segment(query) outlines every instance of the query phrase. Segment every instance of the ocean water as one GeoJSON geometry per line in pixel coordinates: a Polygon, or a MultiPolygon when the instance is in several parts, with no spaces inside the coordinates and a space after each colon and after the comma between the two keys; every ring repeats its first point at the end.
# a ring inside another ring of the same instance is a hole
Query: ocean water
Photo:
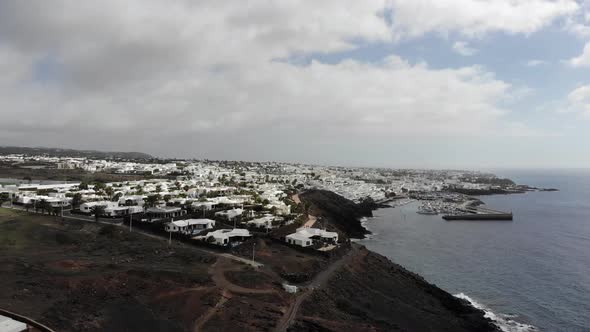
{"type": "Polygon", "coordinates": [[[445,221],[439,216],[415,214],[418,204],[412,203],[401,207],[377,210],[366,226],[374,233],[372,237],[361,241],[368,248],[384,255],[442,288],[482,309],[506,331],[590,331],[590,170],[571,171],[494,171],[498,175],[511,178],[518,183],[547,188],[559,188],[560,192],[532,192],[524,194],[489,196],[479,197],[490,207],[514,213],[514,221],[445,221]]]}

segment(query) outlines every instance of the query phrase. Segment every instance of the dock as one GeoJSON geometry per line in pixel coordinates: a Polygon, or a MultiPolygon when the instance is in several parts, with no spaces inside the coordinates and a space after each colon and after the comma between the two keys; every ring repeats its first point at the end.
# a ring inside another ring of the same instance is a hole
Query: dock
{"type": "Polygon", "coordinates": [[[506,212],[498,211],[482,207],[468,207],[461,210],[466,213],[464,214],[446,215],[442,216],[443,219],[448,221],[457,220],[487,220],[491,221],[495,220],[508,221],[513,221],[513,214],[510,212],[506,212]]]}
{"type": "Polygon", "coordinates": [[[453,215],[446,215],[442,216],[443,219],[448,221],[459,220],[500,220],[513,221],[513,213],[504,213],[482,214],[475,214],[453,215]]]}

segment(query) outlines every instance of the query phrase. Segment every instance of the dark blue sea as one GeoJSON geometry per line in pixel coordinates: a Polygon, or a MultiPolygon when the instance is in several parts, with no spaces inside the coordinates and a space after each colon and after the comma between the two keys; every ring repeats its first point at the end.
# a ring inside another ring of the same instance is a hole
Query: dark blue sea
{"type": "Polygon", "coordinates": [[[590,331],[590,170],[558,171],[494,171],[497,175],[510,178],[520,184],[549,188],[558,188],[560,192],[531,192],[524,194],[488,196],[480,197],[489,207],[514,212],[514,221],[445,221],[439,216],[416,214],[417,204],[413,203],[401,207],[377,210],[366,226],[374,233],[372,238],[360,241],[370,249],[382,254],[451,293],[468,300],[474,305],[480,307],[506,331],[590,331]]]}

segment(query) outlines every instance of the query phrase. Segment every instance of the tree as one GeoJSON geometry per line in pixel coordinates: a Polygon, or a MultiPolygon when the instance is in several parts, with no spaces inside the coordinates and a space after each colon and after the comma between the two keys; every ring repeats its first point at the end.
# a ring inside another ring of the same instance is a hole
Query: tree
{"type": "Polygon", "coordinates": [[[161,199],[161,198],[159,194],[154,194],[156,195],[151,195],[144,199],[146,207],[154,207],[158,201],[159,202],[161,199]]]}
{"type": "Polygon", "coordinates": [[[10,197],[9,199],[8,194],[3,193],[1,194],[0,195],[0,206],[5,202],[10,200],[10,197]]]}
{"type": "Polygon", "coordinates": [[[88,188],[88,183],[85,182],[81,182],[78,187],[81,190],[88,190],[89,186],[88,188]]]}
{"type": "Polygon", "coordinates": [[[111,186],[107,186],[109,187],[104,188],[104,192],[108,195],[109,199],[112,199],[114,191],[114,190],[111,186]]]}
{"type": "Polygon", "coordinates": [[[82,195],[79,193],[75,193],[72,198],[72,208],[75,209],[79,208],[82,202],[82,195]]]}
{"type": "Polygon", "coordinates": [[[167,195],[169,194],[166,195],[165,194],[163,198],[166,203],[168,203],[170,201],[171,197],[171,195],[167,195]]]}
{"type": "Polygon", "coordinates": [[[113,196],[112,201],[114,202],[118,202],[119,200],[123,195],[121,192],[119,192],[113,196]]]}
{"type": "Polygon", "coordinates": [[[51,204],[47,201],[45,199],[41,199],[39,203],[39,207],[44,215],[46,211],[49,213],[50,213],[51,209],[51,204]]]}
{"type": "Polygon", "coordinates": [[[162,191],[162,186],[161,185],[157,185],[156,188],[156,192],[159,193],[162,191]]]}
{"type": "Polygon", "coordinates": [[[101,205],[95,205],[95,206],[91,208],[91,213],[94,214],[96,222],[97,221],[99,221],[99,219],[105,212],[105,207],[101,205]]]}
{"type": "Polygon", "coordinates": [[[105,190],[106,186],[104,183],[100,182],[95,182],[94,185],[94,190],[97,191],[101,190],[105,190]]]}

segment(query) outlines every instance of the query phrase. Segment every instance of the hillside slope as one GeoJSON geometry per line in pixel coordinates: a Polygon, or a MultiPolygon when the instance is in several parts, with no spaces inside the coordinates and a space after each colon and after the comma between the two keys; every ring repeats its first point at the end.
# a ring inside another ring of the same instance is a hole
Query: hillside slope
{"type": "Polygon", "coordinates": [[[443,331],[464,332],[473,331],[484,332],[500,331],[489,319],[485,318],[483,312],[471,306],[465,301],[457,298],[437,287],[425,281],[422,277],[409,271],[378,254],[369,251],[363,246],[354,259],[335,273],[324,288],[315,291],[302,305],[303,310],[299,314],[291,331],[411,331],[415,332],[426,331],[443,331]]]}
{"type": "Polygon", "coordinates": [[[31,147],[0,146],[0,155],[14,154],[33,155],[45,155],[53,157],[81,157],[103,159],[115,159],[138,160],[142,160],[153,159],[153,156],[145,153],[137,152],[109,152],[90,150],[60,149],[62,148],[31,147]]]}
{"type": "Polygon", "coordinates": [[[309,190],[299,195],[301,200],[309,207],[308,212],[312,215],[322,218],[342,233],[351,238],[362,238],[370,232],[361,226],[360,218],[372,216],[372,211],[370,207],[358,204],[339,195],[333,192],[324,190],[309,190]]]}

